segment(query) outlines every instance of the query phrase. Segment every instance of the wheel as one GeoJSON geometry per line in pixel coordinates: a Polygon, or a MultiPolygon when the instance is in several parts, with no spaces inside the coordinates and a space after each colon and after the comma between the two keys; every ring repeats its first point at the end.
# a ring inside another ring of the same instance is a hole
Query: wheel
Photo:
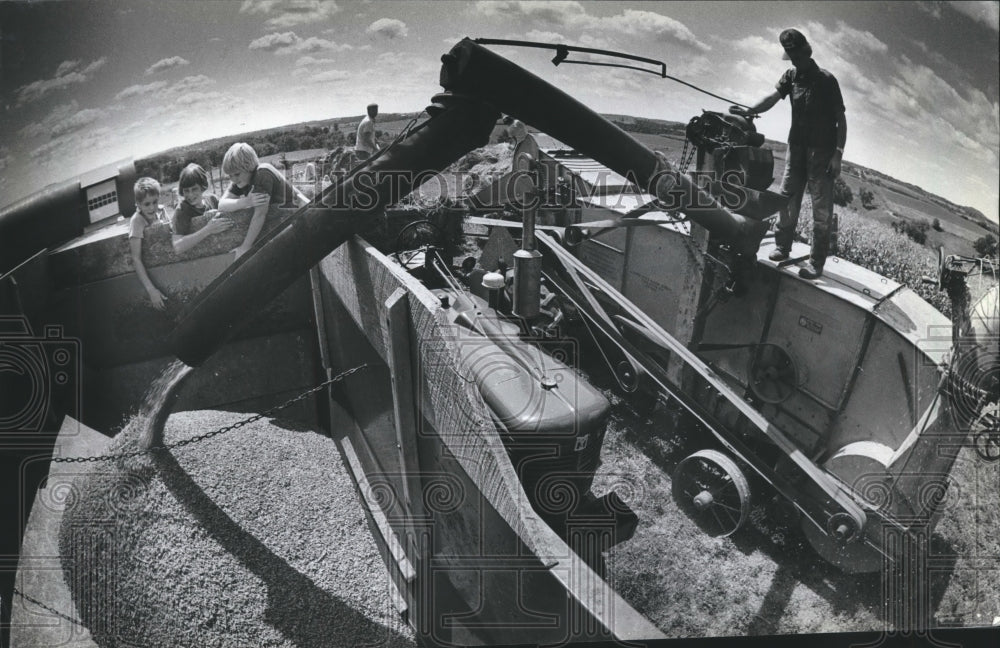
{"type": "Polygon", "coordinates": [[[731,535],[743,525],[748,516],[750,504],[750,490],[746,477],[734,461],[724,454],[714,450],[701,450],[682,460],[675,469],[672,481],[672,494],[682,511],[695,521],[702,530],[712,537],[725,537],[731,535]]]}
{"type": "Polygon", "coordinates": [[[754,355],[749,369],[750,387],[754,394],[764,402],[774,404],[782,402],[792,395],[798,384],[797,370],[794,362],[786,350],[776,344],[760,344],[755,349],[754,355]]]}
{"type": "Polygon", "coordinates": [[[819,556],[844,572],[850,574],[861,574],[875,572],[881,570],[883,566],[883,556],[879,551],[861,541],[846,542],[836,535],[839,527],[849,520],[833,520],[827,525],[834,528],[825,531],[816,527],[811,520],[803,516],[800,523],[803,532],[808,542],[819,556]]]}
{"type": "Polygon", "coordinates": [[[429,220],[421,219],[409,223],[401,229],[396,238],[394,255],[398,263],[406,269],[416,255],[427,245],[438,244],[443,240],[443,233],[439,227],[429,220]]]}
{"type": "Polygon", "coordinates": [[[972,426],[971,432],[976,453],[983,459],[987,461],[995,461],[1000,460],[1000,404],[994,403],[985,407],[982,413],[972,426]]]}

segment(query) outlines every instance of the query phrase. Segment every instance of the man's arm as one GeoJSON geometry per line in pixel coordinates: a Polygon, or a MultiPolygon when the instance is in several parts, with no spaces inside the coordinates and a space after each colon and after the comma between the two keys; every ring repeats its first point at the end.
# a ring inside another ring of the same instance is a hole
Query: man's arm
{"type": "Polygon", "coordinates": [[[735,105],[730,107],[730,113],[743,115],[750,114],[759,114],[765,112],[774,106],[782,98],[779,92],[776,90],[746,109],[735,105]]]}
{"type": "Polygon", "coordinates": [[[847,131],[846,117],[845,113],[841,112],[838,118],[837,129],[837,143],[836,148],[827,169],[828,174],[835,178],[840,175],[843,155],[843,150],[846,143],[847,131]]]}

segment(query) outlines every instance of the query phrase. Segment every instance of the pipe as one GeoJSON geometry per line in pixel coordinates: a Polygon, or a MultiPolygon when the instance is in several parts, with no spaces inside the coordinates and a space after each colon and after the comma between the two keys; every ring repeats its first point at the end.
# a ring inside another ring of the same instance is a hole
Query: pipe
{"type": "MultiPolygon", "coordinates": [[[[442,57],[441,86],[456,94],[480,99],[554,137],[647,189],[649,194],[658,195],[658,185],[673,170],[652,151],[615,125],[559,89],[510,61],[466,38],[461,41],[442,57]]],[[[675,173],[681,179],[677,182],[668,181],[669,189],[680,187],[683,191],[685,213],[694,221],[714,234],[739,244],[743,250],[756,249],[767,228],[767,223],[747,218],[724,209],[708,194],[695,185],[685,174],[675,173]]]]}
{"type": "Polygon", "coordinates": [[[410,135],[329,188],[320,201],[322,208],[310,203],[258,240],[250,251],[235,261],[225,272],[202,291],[186,310],[171,336],[170,344],[176,356],[189,366],[198,366],[267,304],[332,251],[355,234],[370,229],[385,206],[396,203],[416,186],[473,149],[485,144],[498,116],[495,110],[477,101],[449,98],[445,106],[436,105],[435,116],[413,131],[410,135]]]}
{"type": "MultiPolygon", "coordinates": [[[[523,319],[530,320],[536,318],[540,313],[542,257],[535,244],[535,220],[537,208],[536,204],[528,204],[522,211],[522,248],[513,253],[514,277],[514,295],[513,314],[523,319]]],[[[538,192],[537,163],[532,162],[533,192],[538,192]]]]}
{"type": "Polygon", "coordinates": [[[5,274],[41,250],[54,247],[83,234],[85,223],[89,222],[86,204],[86,195],[79,182],[76,180],[50,186],[12,204],[0,209],[0,275],[5,274]]]}

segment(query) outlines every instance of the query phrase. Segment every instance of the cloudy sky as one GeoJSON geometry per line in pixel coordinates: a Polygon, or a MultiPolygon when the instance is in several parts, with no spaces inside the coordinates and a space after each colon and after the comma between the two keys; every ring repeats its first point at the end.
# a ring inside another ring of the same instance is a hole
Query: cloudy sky
{"type": "MultiPolygon", "coordinates": [[[[463,36],[536,40],[618,50],[665,61],[668,73],[733,100],[749,103],[768,93],[787,66],[776,38],[783,28],[795,26],[809,36],[817,62],[839,78],[847,107],[849,134],[844,158],[887,173],[997,218],[1000,121],[998,114],[998,2],[749,2],[510,2],[258,0],[236,1],[0,2],[0,206],[103,164],[213,137],[306,120],[362,114],[365,104],[377,100],[383,112],[417,112],[438,90],[439,57],[463,36]]],[[[499,52],[572,94],[598,111],[686,121],[703,109],[724,110],[728,104],[652,75],[588,66],[551,66],[549,51],[495,48],[499,52]]],[[[759,129],[772,139],[786,140],[790,107],[783,101],[759,121],[759,129]]]]}

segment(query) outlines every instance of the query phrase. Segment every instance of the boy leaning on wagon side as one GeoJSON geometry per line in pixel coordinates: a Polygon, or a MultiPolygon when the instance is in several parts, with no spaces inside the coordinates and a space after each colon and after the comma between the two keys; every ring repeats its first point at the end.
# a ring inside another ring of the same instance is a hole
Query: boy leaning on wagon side
{"type": "Polygon", "coordinates": [[[209,185],[207,172],[199,165],[193,163],[188,165],[181,171],[178,186],[182,198],[174,212],[171,223],[172,231],[172,244],[175,252],[184,253],[212,234],[224,231],[233,225],[231,218],[221,216],[221,212],[218,210],[219,200],[215,195],[207,191],[209,185]],[[211,219],[197,230],[192,231],[192,218],[208,214],[211,219]]]}
{"type": "Polygon", "coordinates": [[[165,310],[166,296],[154,285],[147,272],[142,257],[142,244],[146,227],[161,222],[167,224],[168,220],[165,212],[159,205],[160,185],[154,178],[143,177],[138,179],[134,186],[134,191],[136,206],[136,211],[129,221],[129,240],[130,254],[137,277],[145,289],[154,308],[158,310],[165,310]]]}
{"type": "Polygon", "coordinates": [[[291,185],[275,167],[267,163],[260,162],[256,152],[249,144],[240,142],[231,146],[223,158],[222,170],[229,178],[232,183],[219,201],[218,208],[225,213],[250,208],[254,210],[248,231],[242,244],[233,250],[235,255],[234,260],[246,253],[252,246],[261,232],[266,216],[287,203],[300,207],[308,203],[309,199],[291,185]]]}

